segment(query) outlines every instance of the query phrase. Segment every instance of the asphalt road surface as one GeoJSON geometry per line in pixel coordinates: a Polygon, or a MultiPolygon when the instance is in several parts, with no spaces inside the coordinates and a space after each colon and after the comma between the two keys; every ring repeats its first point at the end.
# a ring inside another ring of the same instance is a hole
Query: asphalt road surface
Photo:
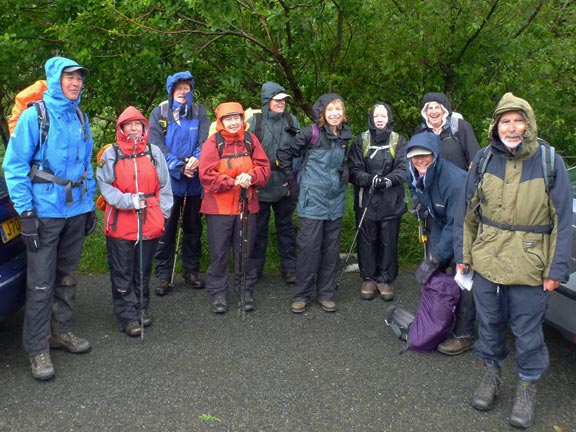
{"type": "MultiPolygon", "coordinates": [[[[359,274],[346,274],[338,294],[336,314],[324,313],[316,303],[300,317],[289,312],[290,290],[278,276],[266,275],[257,286],[255,310],[242,321],[234,306],[226,315],[213,315],[205,291],[186,288],[179,278],[176,291],[162,299],[153,295],[151,309],[156,323],[146,330],[144,340],[134,339],[116,331],[107,276],[81,276],[75,318],[75,331],[93,342],[92,352],[80,356],[53,350],[56,378],[48,382],[36,382],[31,376],[28,362],[21,347],[22,313],[0,324],[0,431],[336,431],[509,431],[508,418],[516,383],[512,357],[506,360],[500,402],[492,412],[480,413],[471,408],[468,402],[482,375],[481,361],[471,353],[451,358],[438,353],[423,354],[410,351],[399,355],[402,344],[385,324],[384,313],[389,304],[377,299],[368,302],[359,298],[359,274]]],[[[576,347],[563,339],[555,330],[547,328],[545,333],[550,351],[551,368],[538,385],[536,422],[531,431],[576,432],[576,347]]],[[[415,311],[418,303],[418,292],[412,272],[403,272],[398,279],[395,303],[415,311]]]]}

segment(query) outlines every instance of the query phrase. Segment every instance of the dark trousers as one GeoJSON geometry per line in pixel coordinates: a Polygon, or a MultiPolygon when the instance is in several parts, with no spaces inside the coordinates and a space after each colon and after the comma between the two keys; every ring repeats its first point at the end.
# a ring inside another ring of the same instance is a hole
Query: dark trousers
{"type": "MultiPolygon", "coordinates": [[[[234,262],[234,289],[238,296],[243,284],[243,270],[241,265],[243,256],[240,239],[241,222],[239,215],[210,215],[205,215],[208,238],[208,243],[211,261],[206,274],[205,283],[211,303],[218,298],[226,298],[230,287],[229,275],[230,269],[230,253],[232,249],[234,262]]],[[[257,221],[254,214],[248,216],[246,265],[245,269],[246,275],[246,293],[252,295],[258,276],[257,269],[252,258],[250,258],[254,245],[257,221]]]]}
{"type": "Polygon", "coordinates": [[[288,197],[284,197],[276,202],[259,202],[260,208],[259,212],[254,215],[257,221],[256,236],[256,242],[252,254],[259,276],[263,273],[266,261],[269,232],[269,224],[271,213],[271,208],[274,212],[274,216],[278,253],[280,259],[281,271],[285,272],[287,271],[294,272],[296,267],[296,226],[293,220],[293,215],[296,205],[292,198],[288,197]]]}
{"type": "Polygon", "coordinates": [[[178,223],[182,212],[182,238],[181,253],[182,267],[185,272],[198,272],[202,253],[201,239],[202,231],[202,222],[200,210],[201,200],[201,196],[186,196],[186,198],[174,196],[174,202],[170,216],[166,222],[165,231],[158,244],[155,256],[156,263],[155,270],[156,278],[160,280],[170,280],[172,274],[178,229],[178,223]]]}
{"type": "Polygon", "coordinates": [[[515,363],[518,373],[523,376],[538,379],[543,372],[547,369],[549,361],[548,352],[544,339],[542,325],[550,296],[549,291],[544,291],[542,286],[508,285],[498,285],[489,281],[476,272],[474,275],[473,292],[479,319],[478,339],[475,344],[475,351],[483,359],[500,363],[510,354],[506,344],[507,325],[509,322],[515,341],[515,363]]]}
{"type": "Polygon", "coordinates": [[[299,251],[297,259],[296,280],[293,290],[293,301],[308,301],[315,292],[318,301],[335,300],[336,292],[335,288],[340,248],[341,218],[333,221],[300,218],[298,235],[297,239],[299,251]]]}
{"type": "Polygon", "coordinates": [[[114,312],[117,320],[119,330],[123,330],[130,321],[138,321],[142,309],[147,310],[149,305],[149,285],[152,262],[157,245],[159,239],[144,240],[142,244],[143,253],[142,260],[143,278],[140,282],[140,244],[135,241],[106,237],[106,241],[114,312]],[[143,296],[143,305],[141,301],[141,292],[143,296]]]}
{"type": "Polygon", "coordinates": [[[23,345],[26,352],[35,355],[48,351],[51,331],[60,332],[66,332],[71,331],[71,321],[76,292],[76,273],[81,255],[85,233],[86,219],[86,213],[69,219],[59,218],[40,218],[39,237],[40,246],[37,252],[27,252],[27,293],[23,331],[23,345]]]}
{"type": "MultiPolygon", "coordinates": [[[[393,283],[398,275],[398,243],[400,224],[400,218],[395,219],[375,221],[371,220],[365,218],[358,233],[357,246],[359,267],[364,279],[370,279],[378,282],[393,283]]],[[[360,221],[363,209],[357,210],[357,224],[360,221]]]]}

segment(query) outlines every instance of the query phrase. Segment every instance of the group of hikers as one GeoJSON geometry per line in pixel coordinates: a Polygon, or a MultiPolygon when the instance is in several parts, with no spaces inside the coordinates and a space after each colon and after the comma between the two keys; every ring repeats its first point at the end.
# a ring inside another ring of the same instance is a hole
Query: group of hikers
{"type": "Polygon", "coordinates": [[[377,101],[368,112],[368,130],[354,137],[347,123],[345,100],[336,93],[325,93],[315,101],[313,124],[302,128],[286,106],[290,96],[281,85],[267,81],[261,88],[261,110],[249,116],[238,101],[218,104],[214,132],[204,106],[194,101],[194,79],[188,70],[168,77],[166,84],[168,99],[153,110],[149,121],[136,107],[127,107],[116,122],[116,142],[99,151],[95,176],[91,163],[93,144],[87,116],[78,108],[88,70],[73,60],[55,56],[46,62],[47,89],[41,98],[50,129],[43,124],[37,104],[21,113],[2,162],[9,191],[22,223],[22,236],[27,247],[27,293],[22,344],[30,359],[33,378],[46,381],[55,375],[49,349],[61,348],[76,354],[90,351],[91,343],[73,333],[71,325],[77,273],[84,237],[96,229],[94,202],[96,187],[101,191],[97,206],[104,210],[103,229],[105,234],[114,312],[120,332],[139,337],[151,323],[149,289],[153,260],[158,296],[168,295],[173,288],[176,255],[180,252],[184,282],[192,288],[206,288],[213,313],[227,313],[230,292],[235,293],[242,312],[254,311],[254,289],[265,268],[271,211],[274,217],[282,278],[292,286],[291,312],[301,315],[314,299],[325,312],[336,312],[336,290],[341,232],[348,183],[353,184],[359,270],[362,280],[359,293],[363,299],[393,301],[398,270],[398,244],[401,216],[407,212],[406,183],[411,193],[410,211],[428,230],[427,254],[416,270],[416,280],[423,285],[437,272],[473,273],[473,290],[462,290],[455,312],[455,324],[449,337],[438,346],[438,351],[453,356],[474,348],[484,362],[484,376],[472,399],[472,407],[485,412],[494,406],[501,384],[500,369],[509,352],[505,342],[508,322],[515,338],[515,363],[519,378],[510,424],[524,429],[533,423],[536,383],[548,366],[548,354],[541,329],[550,293],[569,278],[572,194],[565,164],[551,146],[538,138],[534,112],[527,102],[507,92],[496,106],[488,132],[489,146],[481,150],[471,125],[453,110],[445,93],[426,93],[422,100],[422,121],[409,140],[394,131],[391,105],[377,101]],[[210,260],[204,279],[200,276],[202,215],[205,220],[210,260]],[[234,266],[232,282],[229,276],[231,252],[234,266]],[[292,216],[296,210],[298,229],[292,216]]]}

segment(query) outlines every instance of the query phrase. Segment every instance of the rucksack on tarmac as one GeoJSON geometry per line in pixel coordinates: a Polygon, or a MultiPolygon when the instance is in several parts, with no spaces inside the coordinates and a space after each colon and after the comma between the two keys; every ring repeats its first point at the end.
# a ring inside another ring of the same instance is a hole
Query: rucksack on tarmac
{"type": "Polygon", "coordinates": [[[445,340],[453,328],[455,320],[455,313],[456,307],[460,298],[460,288],[452,275],[436,271],[422,287],[421,298],[420,303],[413,322],[410,327],[407,340],[409,349],[421,352],[430,352],[435,351],[438,345],[445,340]]]}
{"type": "Polygon", "coordinates": [[[385,320],[386,324],[391,328],[394,333],[400,340],[407,341],[411,326],[414,320],[414,314],[403,308],[401,308],[395,305],[391,305],[393,306],[388,307],[386,311],[385,320]]]}

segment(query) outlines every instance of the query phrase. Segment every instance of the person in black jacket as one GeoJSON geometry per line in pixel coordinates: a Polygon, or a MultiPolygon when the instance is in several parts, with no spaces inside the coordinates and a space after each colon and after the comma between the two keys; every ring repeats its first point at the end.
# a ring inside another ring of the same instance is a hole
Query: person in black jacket
{"type": "Polygon", "coordinates": [[[406,157],[406,139],[392,130],[392,113],[390,107],[382,102],[377,102],[371,109],[368,116],[369,129],[354,138],[349,155],[348,164],[351,182],[354,186],[354,205],[358,230],[358,261],[363,281],[360,294],[363,299],[372,300],[378,291],[383,300],[388,301],[393,300],[394,290],[393,284],[398,274],[398,241],[401,217],[406,211],[404,196],[404,186],[408,164],[406,157]]]}
{"type": "Polygon", "coordinates": [[[480,148],[472,127],[460,114],[452,111],[451,104],[447,96],[443,93],[437,93],[431,92],[423,95],[421,107],[421,114],[424,121],[415,131],[414,134],[425,132],[432,132],[439,136],[441,142],[440,149],[442,158],[467,171],[473,158],[480,148]]]}

